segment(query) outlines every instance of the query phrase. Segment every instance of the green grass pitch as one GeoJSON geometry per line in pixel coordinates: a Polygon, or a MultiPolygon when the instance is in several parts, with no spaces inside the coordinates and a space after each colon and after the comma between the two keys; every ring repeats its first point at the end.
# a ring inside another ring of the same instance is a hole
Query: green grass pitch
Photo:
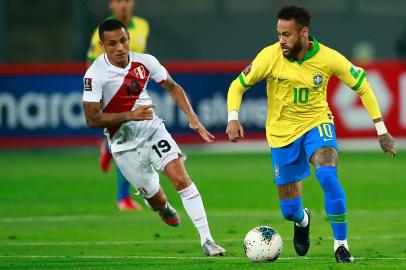
{"type": "MultiPolygon", "coordinates": [[[[190,175],[197,185],[203,197],[211,229],[216,241],[227,249],[227,256],[223,258],[203,258],[197,233],[183,210],[180,199],[166,178],[162,177],[161,182],[172,204],[179,210],[182,220],[181,227],[173,228],[162,223],[157,215],[146,208],[139,212],[131,213],[119,212],[115,206],[115,173],[112,169],[106,176],[98,168],[96,151],[57,150],[53,151],[0,151],[0,269],[273,269],[406,269],[406,172],[406,152],[402,152],[394,159],[381,153],[340,153],[339,176],[347,194],[349,223],[349,243],[357,263],[350,265],[338,265],[333,258],[331,229],[325,217],[322,192],[313,174],[304,184],[304,205],[312,210],[311,249],[305,258],[296,257],[292,244],[292,223],[283,220],[279,210],[276,192],[273,182],[270,156],[266,153],[246,154],[203,154],[196,152],[189,153],[186,165],[190,175]],[[256,225],[268,225],[276,228],[283,238],[284,248],[282,255],[274,264],[256,264],[247,260],[243,254],[242,241],[246,233],[256,225]]],[[[143,203],[139,196],[136,201],[143,203]]]]}

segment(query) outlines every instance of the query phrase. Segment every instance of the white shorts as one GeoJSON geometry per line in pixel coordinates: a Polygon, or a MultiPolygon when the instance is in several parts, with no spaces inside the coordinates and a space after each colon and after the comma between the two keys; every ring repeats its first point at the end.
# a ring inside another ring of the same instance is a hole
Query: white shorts
{"type": "Polygon", "coordinates": [[[137,146],[136,148],[120,152],[112,153],[115,161],[117,165],[125,177],[138,191],[138,193],[142,194],[145,198],[149,198],[155,195],[159,190],[159,175],[157,171],[162,172],[168,163],[178,158],[181,154],[179,147],[165,128],[159,128],[148,139],[137,146]]]}

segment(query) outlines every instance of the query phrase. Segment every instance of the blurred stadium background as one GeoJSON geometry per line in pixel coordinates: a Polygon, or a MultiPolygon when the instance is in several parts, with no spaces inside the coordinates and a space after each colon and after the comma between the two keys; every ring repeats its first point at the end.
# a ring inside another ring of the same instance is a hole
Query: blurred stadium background
{"type": "MultiPolygon", "coordinates": [[[[151,30],[147,50],[161,60],[175,77],[187,90],[200,117],[210,130],[220,135],[218,139],[224,139],[224,129],[226,117],[225,98],[229,83],[257,53],[260,49],[276,41],[275,26],[275,14],[282,5],[292,2],[305,5],[312,13],[311,32],[323,43],[336,49],[366,69],[391,132],[398,139],[397,147],[405,147],[406,121],[406,78],[405,74],[406,44],[406,2],[401,0],[379,1],[375,0],[341,1],[277,1],[255,0],[251,1],[231,0],[190,1],[184,0],[136,0],[136,15],[146,18],[150,24],[151,30]]],[[[0,0],[0,105],[1,147],[8,147],[38,145],[92,145],[100,131],[87,129],[81,112],[81,78],[85,70],[84,64],[91,35],[97,25],[109,15],[107,0],[80,0],[48,1],[0,0]]],[[[368,138],[374,140],[361,144],[343,144],[343,148],[363,147],[375,149],[377,145],[373,126],[357,97],[344,86],[333,79],[330,84],[329,95],[330,103],[335,114],[339,138],[343,140],[368,138]]],[[[252,90],[245,98],[242,113],[242,119],[252,139],[264,139],[263,127],[266,114],[265,88],[261,85],[252,90]]],[[[193,142],[184,120],[161,90],[151,83],[158,105],[158,112],[167,119],[168,128],[187,142],[193,142]]]]}
{"type": "MultiPolygon", "coordinates": [[[[261,83],[245,94],[240,118],[248,134],[244,144],[228,144],[224,133],[227,118],[225,97],[230,83],[262,48],[277,41],[275,29],[276,13],[284,5],[292,3],[305,6],[312,13],[311,32],[320,42],[337,50],[368,71],[367,77],[378,99],[387,126],[396,140],[396,149],[400,151],[398,158],[393,160],[381,154],[372,122],[355,94],[333,77],[330,83],[328,98],[335,117],[340,146],[343,151],[342,172],[350,204],[357,209],[353,217],[358,223],[349,231],[368,237],[381,233],[387,244],[376,252],[369,247],[381,244],[377,239],[369,245],[355,241],[356,253],[366,257],[385,255],[404,258],[387,268],[404,267],[405,212],[403,187],[406,141],[406,0],[309,0],[305,1],[259,0],[137,0],[135,15],[148,19],[151,29],[147,51],[156,56],[186,90],[201,120],[217,137],[217,144],[195,146],[201,142],[188,128],[183,116],[157,84],[149,84],[150,95],[156,100],[158,114],[166,119],[167,127],[181,145],[190,150],[190,171],[199,180],[209,215],[221,239],[227,238],[226,245],[232,255],[241,256],[239,240],[248,229],[260,223],[271,223],[282,230],[282,235],[290,235],[290,229],[280,216],[272,181],[264,130],[266,111],[265,83],[261,83]],[[203,152],[228,152],[236,149],[257,154],[228,154],[217,156],[218,160],[207,157],[203,152]],[[386,228],[363,230],[363,220],[385,226],[385,220],[392,224],[386,228]],[[239,193],[230,191],[225,202],[221,192],[229,188],[230,184],[239,193]],[[370,216],[372,209],[380,209],[380,219],[370,216]],[[233,225],[223,218],[224,210],[233,221],[233,225]],[[224,179],[214,186],[209,178],[224,179]],[[381,190],[389,190],[392,198],[383,195],[381,190]],[[221,159],[221,169],[210,171],[206,168],[218,167],[221,159]],[[236,169],[233,159],[241,162],[236,169]],[[372,187],[364,180],[375,181],[372,187]],[[240,196],[259,192],[257,196],[240,196]],[[259,190],[254,185],[266,185],[259,190]],[[256,168],[255,172],[249,173],[250,168],[256,168]]],[[[48,263],[46,255],[57,255],[49,260],[59,260],[58,255],[144,255],[142,267],[148,266],[148,256],[162,256],[169,252],[171,256],[198,256],[200,251],[183,235],[171,234],[170,230],[162,227],[160,232],[146,231],[161,224],[146,210],[138,214],[142,219],[119,213],[113,207],[114,173],[104,176],[97,167],[97,147],[101,139],[101,130],[91,130],[86,127],[82,110],[82,77],[85,71],[86,54],[91,35],[97,25],[109,15],[107,0],[0,0],[0,256],[6,266],[18,268],[20,255],[45,255],[41,259],[48,263]],[[162,235],[168,236],[162,247],[155,246],[144,249],[136,246],[129,252],[126,245],[151,243],[150,234],[154,241],[162,235]],[[107,251],[99,248],[92,252],[92,243],[103,240],[112,242],[113,248],[107,251]],[[70,243],[79,242],[74,248],[69,244],[58,246],[54,243],[70,243]],[[85,224],[79,231],[74,224],[85,224]],[[135,226],[136,234],[127,233],[135,226]],[[178,243],[173,253],[173,241],[178,243]],[[106,182],[99,178],[112,178],[106,182]],[[124,223],[126,231],[120,231],[124,223]]],[[[315,179],[308,186],[307,201],[316,211],[315,220],[323,221],[321,192],[315,179]]],[[[318,238],[317,255],[324,256],[330,245],[321,241],[330,234],[325,223],[318,238]]],[[[94,266],[92,258],[77,258],[72,261],[65,257],[61,261],[74,268],[82,263],[90,267],[94,266]]],[[[186,221],[186,231],[193,234],[193,227],[186,221]]],[[[51,265],[31,262],[30,267],[51,265]]],[[[285,256],[293,255],[290,245],[285,256]]],[[[182,208],[176,198],[173,205],[182,208]]],[[[177,197],[172,189],[168,196],[177,197]]],[[[308,261],[308,268],[317,269],[308,261]]],[[[161,263],[171,265],[163,259],[161,263]]]]}
{"type": "MultiPolygon", "coordinates": [[[[337,49],[350,58],[365,57],[383,59],[394,59],[398,57],[397,40],[405,38],[406,24],[406,2],[401,0],[328,0],[285,1],[279,0],[208,0],[204,1],[186,0],[137,0],[136,14],[147,19],[151,26],[151,35],[148,43],[149,51],[162,60],[184,59],[189,60],[233,60],[237,59],[248,60],[263,46],[276,40],[275,27],[275,16],[280,7],[288,3],[295,3],[306,6],[311,12],[313,16],[311,25],[312,31],[321,41],[337,49]]],[[[0,35],[2,39],[0,53],[0,62],[41,62],[84,61],[91,33],[100,22],[109,15],[106,0],[64,0],[60,1],[44,0],[0,0],[0,35]]],[[[406,53],[403,47],[402,56],[406,53]]]]}

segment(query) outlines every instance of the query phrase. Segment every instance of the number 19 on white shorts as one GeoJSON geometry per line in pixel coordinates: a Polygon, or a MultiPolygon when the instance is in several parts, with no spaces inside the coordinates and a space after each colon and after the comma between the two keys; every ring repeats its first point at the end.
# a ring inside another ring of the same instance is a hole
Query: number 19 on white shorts
{"type": "Polygon", "coordinates": [[[150,138],[139,145],[135,148],[130,150],[114,153],[112,154],[117,165],[127,180],[139,191],[147,198],[152,197],[159,189],[159,175],[157,171],[163,171],[166,165],[180,156],[181,152],[177,144],[165,128],[158,128],[150,138]]]}

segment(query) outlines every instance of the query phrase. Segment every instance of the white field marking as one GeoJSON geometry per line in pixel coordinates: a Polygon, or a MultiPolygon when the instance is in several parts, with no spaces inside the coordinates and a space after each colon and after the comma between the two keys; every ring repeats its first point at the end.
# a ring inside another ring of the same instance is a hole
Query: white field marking
{"type": "MultiPolygon", "coordinates": [[[[91,241],[69,242],[30,242],[0,243],[0,246],[46,246],[70,246],[101,245],[133,245],[156,244],[160,244],[158,245],[167,244],[197,244],[200,242],[196,239],[172,240],[162,240],[158,239],[156,240],[134,241],[91,241]]],[[[230,242],[241,241],[241,239],[224,239],[216,241],[220,242],[230,242]]]]}
{"type": "Polygon", "coordinates": [[[60,216],[38,216],[16,217],[6,217],[0,218],[0,222],[8,223],[9,222],[23,222],[42,221],[49,222],[56,221],[56,222],[63,221],[61,222],[67,221],[88,220],[97,220],[111,218],[111,216],[105,215],[62,215],[60,216]]]}
{"type": "MultiPolygon", "coordinates": [[[[89,220],[102,220],[114,218],[118,219],[123,218],[131,219],[131,216],[123,216],[119,215],[115,216],[107,215],[62,215],[60,216],[43,216],[9,217],[0,217],[0,222],[8,223],[17,222],[30,222],[34,221],[53,222],[64,222],[68,221],[89,220]]],[[[263,210],[265,211],[210,211],[209,216],[215,217],[243,216],[247,217],[258,216],[281,216],[280,211],[269,211],[263,210]]],[[[151,215],[142,216],[143,218],[148,217],[156,217],[152,212],[151,215]]]]}
{"type": "MultiPolygon", "coordinates": [[[[64,215],[60,216],[34,216],[28,217],[30,216],[24,217],[0,217],[0,223],[5,223],[22,222],[20,223],[29,222],[59,222],[89,220],[93,220],[93,221],[110,219],[115,218],[119,219],[124,217],[125,218],[131,218],[131,216],[124,216],[116,215],[118,216],[104,215],[64,215]]],[[[213,217],[216,216],[226,216],[224,217],[231,216],[259,216],[268,215],[266,216],[280,215],[280,211],[240,211],[236,212],[224,211],[225,212],[219,211],[212,211],[209,215],[213,217]]],[[[156,216],[152,214],[149,216],[144,216],[142,218],[156,216]]]]}
{"type": "MultiPolygon", "coordinates": [[[[25,259],[163,259],[186,260],[249,260],[244,257],[233,257],[229,256],[221,257],[200,257],[170,256],[72,256],[50,255],[0,255],[0,259],[12,258],[25,259]]],[[[327,257],[282,257],[277,260],[308,260],[313,261],[320,260],[318,261],[324,260],[333,261],[333,258],[327,257]]],[[[380,260],[384,261],[387,260],[402,261],[406,260],[406,257],[381,257],[383,258],[375,257],[356,257],[355,260],[380,260]]]]}
{"type": "MultiPolygon", "coordinates": [[[[102,246],[105,245],[118,246],[133,245],[168,244],[194,244],[199,242],[195,239],[171,240],[156,239],[158,240],[151,240],[129,241],[88,241],[68,242],[64,241],[58,242],[16,242],[0,243],[0,246],[77,246],[98,245],[102,246]]],[[[397,240],[406,239],[406,235],[381,235],[379,236],[374,236],[374,239],[379,240],[397,240]]],[[[225,242],[243,242],[242,238],[240,239],[234,238],[236,239],[216,239],[218,243],[225,242]]],[[[349,239],[350,243],[353,240],[366,240],[371,238],[369,237],[354,236],[349,239]]],[[[334,237],[322,237],[322,240],[334,240],[334,237]]],[[[291,241],[294,239],[285,237],[287,238],[282,238],[286,241],[291,241]]],[[[317,242],[318,236],[310,239],[317,242]]]]}
{"type": "MultiPolygon", "coordinates": [[[[27,222],[37,222],[41,221],[48,222],[64,222],[69,221],[90,220],[94,220],[92,221],[111,219],[117,218],[132,219],[132,216],[110,215],[62,215],[60,216],[40,216],[4,217],[0,217],[0,223],[27,222]]],[[[264,218],[276,216],[282,218],[280,211],[270,211],[262,210],[256,211],[246,210],[244,211],[212,211],[208,212],[208,217],[255,217],[259,216],[264,218]]],[[[380,209],[378,210],[374,210],[374,212],[406,212],[406,209],[380,209]]],[[[351,215],[371,212],[371,209],[351,209],[351,215]]],[[[151,215],[142,216],[142,218],[146,218],[156,216],[152,213],[151,215]]],[[[324,216],[324,214],[319,214],[324,216]]]]}

